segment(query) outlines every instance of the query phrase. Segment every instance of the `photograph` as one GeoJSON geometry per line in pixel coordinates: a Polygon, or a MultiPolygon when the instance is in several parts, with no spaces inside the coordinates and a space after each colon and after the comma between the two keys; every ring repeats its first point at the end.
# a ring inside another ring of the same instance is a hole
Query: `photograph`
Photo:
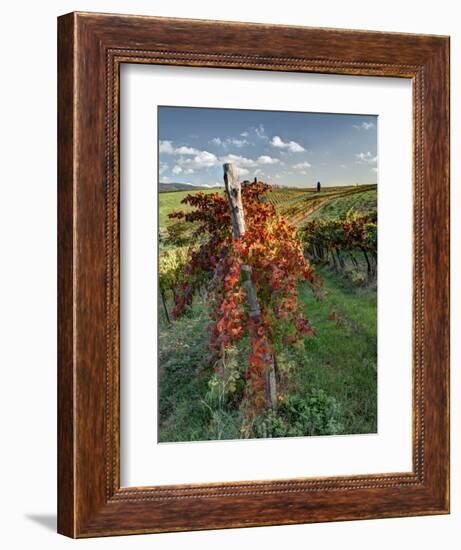
{"type": "Polygon", "coordinates": [[[377,433],[378,148],[378,116],[371,114],[344,114],[169,106],[158,106],[158,283],[158,443],[377,433]]]}

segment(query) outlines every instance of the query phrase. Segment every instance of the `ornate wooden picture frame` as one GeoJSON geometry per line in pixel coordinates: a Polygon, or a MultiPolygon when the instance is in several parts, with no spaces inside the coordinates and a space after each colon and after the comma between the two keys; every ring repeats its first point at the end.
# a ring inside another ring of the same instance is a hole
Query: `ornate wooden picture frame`
{"type": "Polygon", "coordinates": [[[71,537],[92,537],[113,535],[437,514],[449,512],[449,41],[448,37],[131,16],[73,13],[58,18],[58,139],[59,320],[58,333],[58,532],[71,537]],[[119,230],[119,87],[121,63],[150,64],[349,75],[406,77],[412,80],[414,116],[413,135],[414,226],[413,289],[413,471],[376,475],[141,487],[120,487],[119,230]]]}

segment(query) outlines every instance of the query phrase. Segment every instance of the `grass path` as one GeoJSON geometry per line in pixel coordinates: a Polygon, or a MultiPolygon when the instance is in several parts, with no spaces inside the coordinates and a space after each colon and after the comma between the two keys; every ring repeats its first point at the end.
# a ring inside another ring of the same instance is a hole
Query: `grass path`
{"type": "Polygon", "coordinates": [[[307,391],[311,386],[322,389],[340,403],[343,413],[344,433],[368,433],[376,431],[377,383],[377,354],[376,291],[353,286],[335,275],[326,269],[318,269],[324,283],[324,298],[318,302],[307,287],[302,288],[301,297],[305,304],[307,314],[316,331],[316,337],[305,340],[303,357],[298,354],[298,361],[304,366],[297,370],[297,383],[301,391],[307,391]]]}

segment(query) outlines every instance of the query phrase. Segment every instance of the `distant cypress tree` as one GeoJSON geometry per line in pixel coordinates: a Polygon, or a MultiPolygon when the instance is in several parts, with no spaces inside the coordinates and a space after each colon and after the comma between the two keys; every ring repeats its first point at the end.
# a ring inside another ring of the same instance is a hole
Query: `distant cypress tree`
{"type": "Polygon", "coordinates": [[[321,185],[319,180],[317,183],[317,192],[320,192],[321,190],[321,185]]]}

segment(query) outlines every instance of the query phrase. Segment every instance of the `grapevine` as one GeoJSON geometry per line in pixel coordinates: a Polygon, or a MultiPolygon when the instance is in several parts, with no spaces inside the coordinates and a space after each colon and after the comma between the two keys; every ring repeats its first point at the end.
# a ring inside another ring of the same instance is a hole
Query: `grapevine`
{"type": "Polygon", "coordinates": [[[342,219],[326,220],[315,220],[307,223],[303,228],[303,239],[310,256],[321,261],[326,261],[330,256],[334,263],[343,266],[342,252],[351,254],[355,251],[360,251],[363,255],[367,265],[368,278],[375,275],[377,262],[377,224],[376,211],[364,216],[351,212],[342,219]]]}
{"type": "Polygon", "coordinates": [[[192,211],[171,213],[169,217],[183,220],[194,224],[193,240],[199,244],[189,251],[188,259],[181,274],[181,283],[177,292],[173,314],[174,319],[183,314],[191,304],[194,297],[200,289],[205,289],[211,322],[208,331],[209,339],[210,359],[213,364],[220,364],[219,360],[225,352],[247,336],[250,344],[244,376],[246,381],[242,404],[247,416],[255,415],[267,405],[266,390],[266,374],[270,360],[285,344],[295,342],[305,335],[313,335],[313,330],[298,302],[298,287],[304,281],[314,282],[314,276],[310,265],[304,256],[302,246],[295,229],[283,218],[277,215],[273,204],[265,199],[272,187],[259,181],[242,186],[242,198],[247,229],[244,235],[237,240],[233,239],[229,207],[226,198],[217,193],[207,194],[199,193],[185,197],[182,202],[193,207],[192,211]],[[247,305],[248,286],[244,283],[249,276],[257,293],[260,309],[259,316],[250,316],[247,305]]]}

